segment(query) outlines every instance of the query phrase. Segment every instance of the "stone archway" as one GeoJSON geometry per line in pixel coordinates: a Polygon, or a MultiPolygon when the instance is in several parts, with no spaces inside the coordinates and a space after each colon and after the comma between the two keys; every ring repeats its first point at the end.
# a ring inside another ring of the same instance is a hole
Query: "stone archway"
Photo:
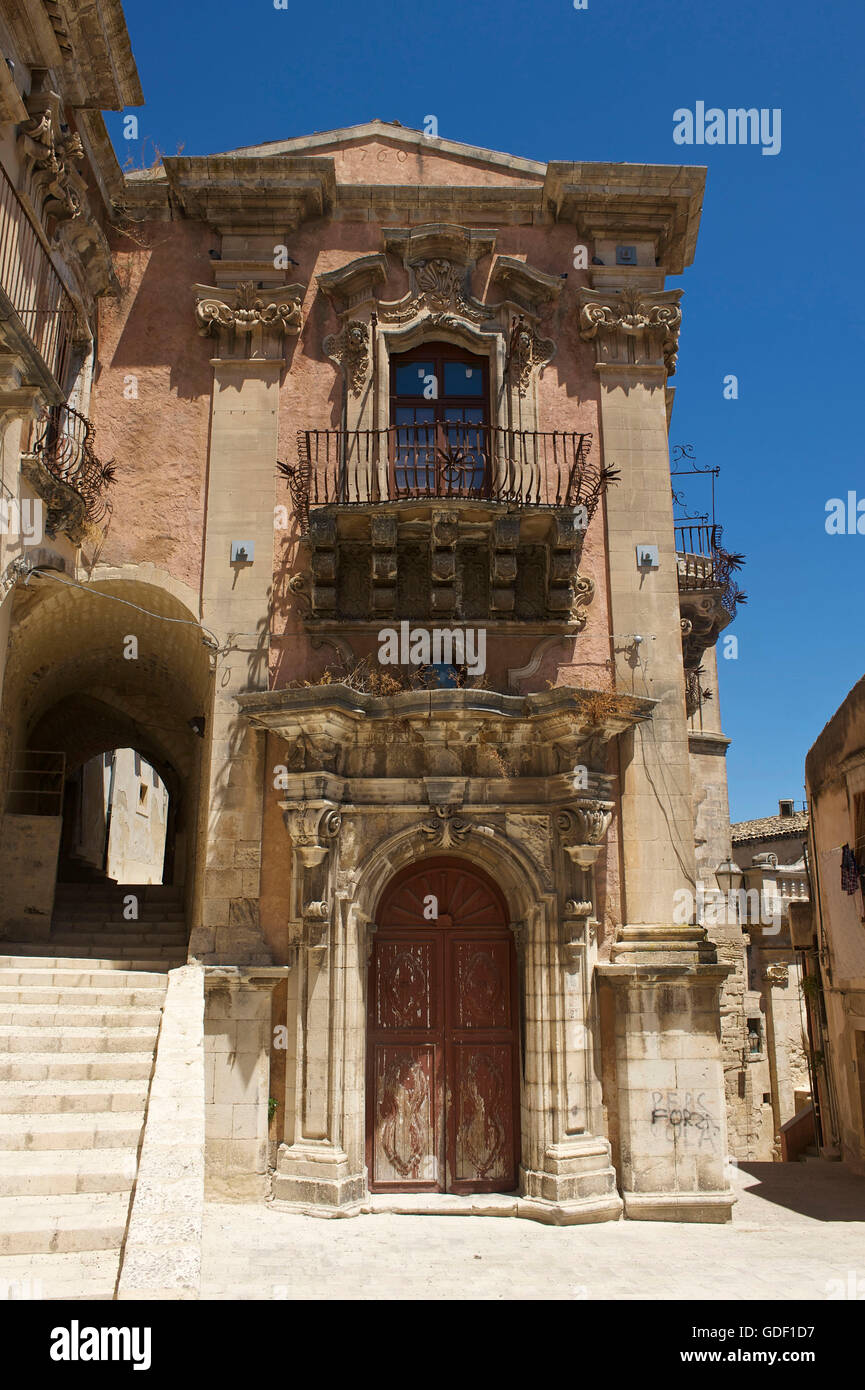
{"type": "Polygon", "coordinates": [[[366,1089],[366,1157],[371,1191],[510,1192],[516,1188],[519,1157],[519,1013],[517,961],[505,900],[493,881],[479,868],[456,858],[423,858],[399,872],[386,889],[376,911],[378,922],[369,963],[366,1089]]]}

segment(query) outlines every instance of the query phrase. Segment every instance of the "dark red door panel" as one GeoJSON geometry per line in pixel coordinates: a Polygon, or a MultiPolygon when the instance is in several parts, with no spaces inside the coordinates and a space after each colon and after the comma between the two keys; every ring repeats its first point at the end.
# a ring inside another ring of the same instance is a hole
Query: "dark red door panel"
{"type": "Polygon", "coordinates": [[[367,1157],[371,1189],[461,1192],[510,1191],[516,1187],[519,1142],[517,1016],[515,951],[503,901],[487,877],[458,861],[430,860],[399,874],[382,897],[370,968],[367,1091],[367,1157]],[[439,915],[429,921],[429,902],[433,901],[439,915]]]}

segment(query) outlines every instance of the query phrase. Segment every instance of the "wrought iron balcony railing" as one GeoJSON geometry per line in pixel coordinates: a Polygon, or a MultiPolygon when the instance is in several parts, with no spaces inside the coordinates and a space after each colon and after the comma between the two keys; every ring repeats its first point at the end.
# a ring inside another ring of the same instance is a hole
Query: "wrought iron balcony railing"
{"type": "Polygon", "coordinates": [[[115,469],[113,460],[103,463],[94,452],[95,429],[87,418],[71,407],[63,405],[51,407],[42,414],[36,423],[31,451],[53,477],[72,488],[85,503],[85,516],[91,521],[101,521],[111,507],[107,490],[114,481],[115,469]]]}
{"type": "Polygon", "coordinates": [[[591,517],[606,483],[615,477],[614,470],[600,468],[589,461],[592,435],[558,431],[538,432],[513,430],[458,421],[403,425],[377,430],[307,430],[297,432],[297,466],[280,465],[288,480],[296,512],[305,531],[310,508],[332,504],[344,506],[418,499],[469,499],[556,508],[584,507],[591,517]]]}
{"type": "Polygon", "coordinates": [[[0,164],[0,290],[59,388],[65,388],[79,321],[73,303],[4,168],[0,164]]]}
{"type": "Polygon", "coordinates": [[[733,574],[740,569],[744,561],[744,556],[730,552],[722,546],[722,527],[716,523],[679,524],[675,528],[679,592],[721,588],[722,594],[721,601],[730,614],[734,616],[738,605],[746,601],[746,596],[734,583],[733,574]]]}

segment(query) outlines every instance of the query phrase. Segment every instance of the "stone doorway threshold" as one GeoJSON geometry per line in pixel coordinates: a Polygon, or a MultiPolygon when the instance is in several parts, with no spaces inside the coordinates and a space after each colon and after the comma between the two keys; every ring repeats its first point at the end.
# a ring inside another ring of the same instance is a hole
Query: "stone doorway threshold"
{"type": "Polygon", "coordinates": [[[524,1218],[554,1225],[574,1224],[618,1219],[621,1214],[621,1199],[607,1197],[599,1200],[566,1205],[522,1197],[518,1193],[460,1195],[440,1193],[371,1193],[362,1205],[362,1212],[368,1214],[482,1216],[524,1218]]]}

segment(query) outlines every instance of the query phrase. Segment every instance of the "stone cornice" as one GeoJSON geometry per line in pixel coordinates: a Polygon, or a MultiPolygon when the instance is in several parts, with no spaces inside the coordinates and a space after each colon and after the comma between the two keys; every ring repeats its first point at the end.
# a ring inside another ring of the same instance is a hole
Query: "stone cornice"
{"type": "Polygon", "coordinates": [[[620,240],[653,239],[658,258],[669,274],[681,273],[693,260],[702,205],[706,171],[704,167],[556,162],[548,164],[544,185],[544,204],[551,208],[557,220],[573,222],[579,234],[591,240],[608,237],[620,240]]]}
{"type": "Polygon", "coordinates": [[[599,691],[567,687],[518,696],[486,690],[462,689],[427,691],[409,691],[385,697],[359,692],[340,682],[325,685],[242,694],[236,698],[244,714],[258,726],[283,733],[290,728],[300,738],[314,713],[345,728],[356,725],[356,735],[363,739],[370,737],[369,728],[377,722],[415,720],[452,725],[461,720],[495,721],[505,724],[531,723],[549,739],[576,735],[587,737],[602,731],[608,739],[651,717],[655,700],[622,694],[615,697],[615,705],[599,720],[591,717],[599,691]]]}
{"type": "MultiPolygon", "coordinates": [[[[308,220],[322,216],[331,210],[336,192],[333,160],[285,157],[249,158],[224,155],[198,158],[178,156],[163,160],[165,178],[175,200],[187,216],[210,223],[224,234],[256,230],[281,236],[308,220]]],[[[147,180],[128,178],[127,187],[148,187],[147,180]]],[[[150,180],[151,195],[162,179],[150,180]]]]}

